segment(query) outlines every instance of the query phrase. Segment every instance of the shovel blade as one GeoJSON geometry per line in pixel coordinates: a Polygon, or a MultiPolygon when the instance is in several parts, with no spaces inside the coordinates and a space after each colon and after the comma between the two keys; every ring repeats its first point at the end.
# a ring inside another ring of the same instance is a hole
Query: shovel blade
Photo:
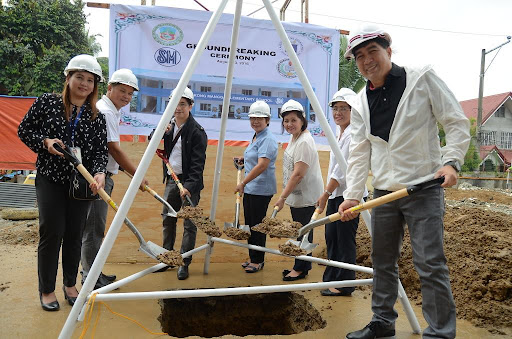
{"type": "Polygon", "coordinates": [[[142,244],[141,243],[140,250],[149,256],[157,260],[157,256],[164,253],[169,251],[162,247],[161,247],[150,241],[146,242],[148,243],[142,244]]]}
{"type": "Polygon", "coordinates": [[[234,228],[234,227],[233,223],[225,222],[224,225],[224,229],[230,228],[234,228]]]}
{"type": "Polygon", "coordinates": [[[239,225],[238,228],[245,232],[246,232],[250,233],[251,231],[249,226],[247,225],[239,225]]]}

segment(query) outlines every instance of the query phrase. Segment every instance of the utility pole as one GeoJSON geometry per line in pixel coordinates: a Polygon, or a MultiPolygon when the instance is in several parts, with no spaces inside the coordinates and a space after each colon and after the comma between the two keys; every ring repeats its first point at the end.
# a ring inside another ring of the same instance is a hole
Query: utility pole
{"type": "MultiPolygon", "coordinates": [[[[478,108],[477,120],[476,133],[476,151],[480,153],[480,148],[482,140],[481,135],[482,113],[483,98],[484,76],[486,71],[485,66],[485,56],[490,53],[497,49],[499,49],[510,42],[512,37],[507,35],[507,41],[492,49],[488,51],[482,48],[481,57],[481,64],[479,84],[478,108]]],[[[489,65],[487,69],[491,66],[489,65]]],[[[492,65],[492,60],[491,63],[492,65]]]]}

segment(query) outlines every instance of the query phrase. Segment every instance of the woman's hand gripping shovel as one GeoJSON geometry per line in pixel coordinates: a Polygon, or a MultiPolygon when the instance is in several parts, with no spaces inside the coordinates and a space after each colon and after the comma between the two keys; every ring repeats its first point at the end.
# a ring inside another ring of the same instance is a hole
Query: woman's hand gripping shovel
{"type": "MultiPolygon", "coordinates": [[[[237,240],[247,240],[250,236],[250,229],[248,225],[239,225],[240,205],[240,194],[237,190],[236,194],[235,217],[234,223],[224,222],[224,233],[230,237],[237,240]]],[[[241,165],[238,161],[238,158],[235,158],[234,161],[235,168],[237,169],[237,187],[241,182],[242,171],[244,167],[243,162],[241,165]]]]}
{"type": "MultiPolygon", "coordinates": [[[[163,215],[173,217],[177,217],[177,213],[167,201],[157,194],[157,192],[155,191],[147,185],[145,185],[144,190],[151,194],[154,198],[160,202],[167,208],[167,212],[166,213],[162,213],[163,215]]],[[[133,178],[133,177],[130,173],[126,172],[123,168],[119,167],[119,170],[126,174],[128,177],[133,178]]]]}
{"type": "MultiPolygon", "coordinates": [[[[440,177],[407,187],[361,204],[346,210],[352,212],[357,212],[373,208],[413,194],[419,191],[441,185],[444,181],[444,177],[440,177]]],[[[299,229],[297,237],[304,235],[314,228],[330,222],[334,222],[341,219],[342,215],[338,212],[308,224],[299,229]]]]}
{"type": "MultiPolygon", "coordinates": [[[[124,218],[124,222],[137,238],[140,244],[140,250],[152,258],[169,265],[168,259],[164,253],[168,253],[169,251],[161,247],[150,241],[146,242],[141,234],[128,218],[124,218]],[[163,254],[165,258],[161,258],[163,254]]],[[[63,149],[58,143],[54,143],[53,146],[57,151],[61,152],[64,156],[82,175],[90,184],[95,183],[95,181],[93,177],[75,156],[69,148],[63,149]]],[[[98,193],[102,199],[116,211],[118,210],[118,207],[108,194],[101,188],[98,193]]],[[[174,262],[170,264],[177,265],[174,262]]]]}
{"type": "MultiPolygon", "coordinates": [[[[307,255],[308,254],[310,253],[319,245],[314,243],[310,243],[308,239],[310,231],[308,231],[303,237],[301,241],[293,240],[288,240],[285,244],[290,244],[294,246],[300,247],[300,249],[305,251],[307,255]]],[[[321,212],[317,207],[314,212],[310,220],[310,223],[314,222],[318,217],[321,212]]]]}

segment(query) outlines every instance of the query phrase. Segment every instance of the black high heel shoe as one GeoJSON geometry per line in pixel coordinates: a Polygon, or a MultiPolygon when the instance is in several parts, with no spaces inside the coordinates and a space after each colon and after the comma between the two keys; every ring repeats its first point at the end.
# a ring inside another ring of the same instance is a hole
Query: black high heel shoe
{"type": "Polygon", "coordinates": [[[42,294],[43,293],[39,292],[41,306],[43,310],[48,311],[58,311],[60,308],[60,306],[57,300],[53,301],[49,303],[44,304],[42,298],[42,294]]]}
{"type": "Polygon", "coordinates": [[[67,295],[65,288],[65,286],[63,286],[62,289],[63,290],[65,299],[67,300],[69,305],[72,306],[75,304],[77,297],[71,297],[67,295]]]}

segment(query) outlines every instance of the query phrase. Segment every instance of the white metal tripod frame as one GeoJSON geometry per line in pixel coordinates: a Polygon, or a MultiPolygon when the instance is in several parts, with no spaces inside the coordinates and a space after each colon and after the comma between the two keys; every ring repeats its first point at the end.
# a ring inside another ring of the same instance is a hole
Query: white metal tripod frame
{"type": "MultiPolygon", "coordinates": [[[[106,261],[135,197],[166,128],[167,124],[176,108],[181,96],[175,94],[170,100],[155,130],[154,134],[145,151],[116,214],[104,239],[75,303],[68,316],[58,338],[70,338],[76,326],[77,322],[83,315],[83,310],[106,261]]],[[[130,299],[155,299],[162,298],[204,296],[211,292],[217,295],[261,293],[269,293],[279,291],[287,291],[333,287],[366,285],[371,282],[362,280],[358,281],[343,281],[324,283],[237,288],[190,291],[173,291],[151,292],[119,293],[112,295],[97,295],[97,300],[130,299]]],[[[292,63],[298,77],[328,139],[331,148],[341,168],[346,171],[346,163],[341,153],[319,102],[283,27],[271,5],[270,0],[262,0],[292,63]]],[[[238,35],[243,0],[237,0],[233,26],[231,46],[229,55],[220,131],[212,195],[212,206],[210,218],[214,220],[221,171],[225,137],[225,132],[227,121],[238,35]]],[[[218,7],[212,15],[174,91],[178,93],[183,93],[227,4],[228,0],[221,0],[218,7]]],[[[208,243],[182,255],[189,255],[206,248],[204,274],[208,273],[210,255],[215,241],[238,246],[245,247],[276,254],[277,251],[256,246],[242,244],[220,238],[208,237],[208,243]]],[[[410,324],[414,333],[420,333],[421,329],[400,281],[399,284],[399,296],[410,324]]],[[[160,268],[165,264],[159,264],[100,289],[94,292],[108,292],[121,285],[139,278],[160,268]]],[[[340,267],[348,264],[306,256],[299,256],[300,259],[340,267]]],[[[364,210],[363,218],[368,228],[370,224],[370,214],[364,210]]],[[[352,265],[353,270],[362,266],[352,265]]]]}

